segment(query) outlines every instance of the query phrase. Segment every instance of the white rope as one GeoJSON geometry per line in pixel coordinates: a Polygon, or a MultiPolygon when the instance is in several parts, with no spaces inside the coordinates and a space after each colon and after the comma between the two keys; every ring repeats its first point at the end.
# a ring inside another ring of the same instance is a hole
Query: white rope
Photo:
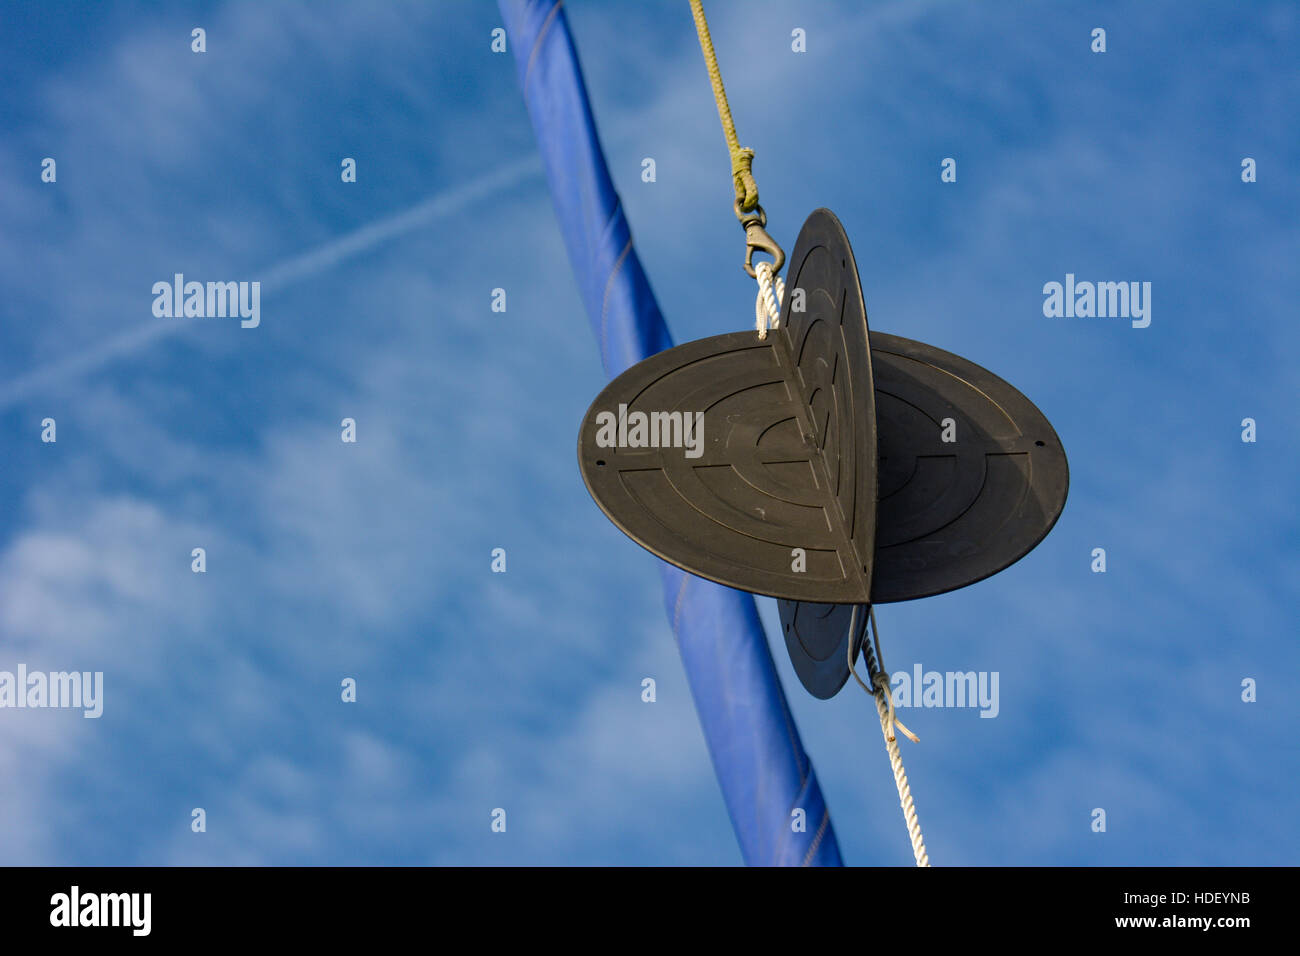
{"type": "Polygon", "coordinates": [[[850,670],[857,681],[875,700],[900,802],[917,866],[928,868],[930,864],[914,803],[894,731],[895,727],[915,743],[920,739],[896,718],[888,673],[884,670],[873,606],[869,613],[875,651],[873,656],[871,645],[864,642],[862,650],[868,665],[868,672],[875,690],[862,681],[856,672],[852,639],[848,649],[850,670]]]}
{"type": "Polygon", "coordinates": [[[784,297],[785,285],[782,279],[772,274],[772,264],[765,261],[761,261],[754,266],[759,287],[756,302],[756,326],[760,340],[765,339],[769,329],[779,328],[780,307],[784,297]]]}

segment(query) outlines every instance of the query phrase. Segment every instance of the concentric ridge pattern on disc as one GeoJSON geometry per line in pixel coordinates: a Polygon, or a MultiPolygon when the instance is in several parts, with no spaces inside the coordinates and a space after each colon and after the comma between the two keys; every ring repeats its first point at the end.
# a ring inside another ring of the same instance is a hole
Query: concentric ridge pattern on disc
{"type": "Polygon", "coordinates": [[[873,395],[866,323],[856,273],[842,228],[832,214],[821,209],[806,222],[799,243],[808,238],[801,274],[811,289],[805,311],[761,342],[751,330],[694,341],[649,357],[610,382],[587,411],[579,436],[579,466],[592,497],[619,528],[656,555],[690,572],[725,585],[775,597],[853,604],[868,599],[874,550],[875,449],[873,395]],[[698,449],[634,446],[633,415],[658,423],[647,431],[661,445],[672,445],[665,427],[696,413],[703,413],[703,437],[698,449]],[[602,439],[601,420],[627,421],[613,447],[602,439]]]}

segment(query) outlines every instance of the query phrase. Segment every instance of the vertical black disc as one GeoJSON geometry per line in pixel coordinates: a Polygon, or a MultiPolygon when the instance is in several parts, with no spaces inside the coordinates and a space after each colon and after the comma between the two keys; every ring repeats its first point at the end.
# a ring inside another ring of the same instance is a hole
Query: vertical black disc
{"type": "MultiPolygon", "coordinates": [[[[803,399],[811,408],[825,476],[833,488],[843,516],[856,541],[864,576],[871,577],[875,560],[877,473],[874,461],[862,461],[863,452],[875,458],[878,439],[868,321],[856,264],[843,227],[830,210],[818,209],[805,221],[790,257],[780,325],[794,355],[803,357],[796,374],[803,399]]],[[[778,605],[782,630],[793,667],[807,691],[824,700],[837,693],[849,677],[848,654],[850,642],[856,655],[865,630],[866,614],[853,615],[853,605],[779,600],[778,605]]]]}

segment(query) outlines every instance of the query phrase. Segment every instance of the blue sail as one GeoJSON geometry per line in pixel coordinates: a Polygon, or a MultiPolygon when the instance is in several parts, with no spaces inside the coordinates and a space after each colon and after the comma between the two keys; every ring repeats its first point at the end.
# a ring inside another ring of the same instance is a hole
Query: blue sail
{"type": "MultiPolygon", "coordinates": [[[[810,760],[804,750],[790,712],[752,596],[708,582],[663,563],[661,572],[666,605],[714,767],[745,862],[750,865],[843,865],[828,811],[810,760]]],[[[633,245],[630,228],[604,160],[572,37],[560,0],[500,0],[508,38],[545,167],[560,227],[607,374],[613,377],[644,358],[674,345],[633,245]]]]}

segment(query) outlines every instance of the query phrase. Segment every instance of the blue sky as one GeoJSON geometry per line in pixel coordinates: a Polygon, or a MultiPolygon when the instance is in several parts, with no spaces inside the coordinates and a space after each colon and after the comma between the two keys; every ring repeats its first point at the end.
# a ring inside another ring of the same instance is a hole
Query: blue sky
{"type": "MultiPolygon", "coordinates": [[[[575,467],[576,428],[604,377],[556,227],[511,57],[489,51],[494,3],[289,4],[0,5],[0,545],[0,669],[103,670],[105,713],[0,709],[0,862],[52,864],[732,864],[740,861],[662,605],[655,559],[617,532],[588,497],[575,467]],[[179,272],[201,280],[261,280],[261,324],[154,318],[150,286],[179,272]],[[207,574],[190,573],[191,548],[207,549],[207,574]],[[189,51],[193,26],[207,30],[207,54],[189,51]],[[42,418],[57,419],[58,443],[40,442],[42,418]],[[358,703],[340,701],[342,678],[358,680],[358,703]],[[507,549],[507,574],[489,572],[494,547],[507,549]],[[207,810],[207,833],[190,832],[191,808],[207,810]],[[358,442],[339,441],[342,418],[357,420],[358,442]],[[358,182],[339,181],[345,156],[357,158],[358,182]],[[57,183],[39,181],[45,156],[57,159],[57,183]],[[639,699],[644,676],[659,684],[654,706],[639,699]],[[507,809],[507,833],[490,832],[494,807],[507,809]],[[489,309],[495,287],[508,290],[507,312],[489,309]]],[[[1016,385],[1050,417],[1071,459],[1071,497],[1053,534],[1005,573],[947,596],[878,609],[888,667],[1000,673],[999,717],[955,708],[903,712],[922,743],[902,746],[931,857],[936,864],[1291,864],[1300,863],[1297,610],[1297,189],[1300,14],[1292,4],[711,3],[707,8],[742,142],[751,147],[772,234],[788,247],[812,208],[833,208],[853,240],[872,326],[960,353],[1016,385]],[[1065,277],[1152,282],[1152,324],[1043,317],[1042,285],[1065,277]],[[958,183],[940,184],[939,162],[957,158],[958,183]],[[1092,548],[1107,549],[1107,573],[1090,572],[1092,548]],[[1107,29],[1107,53],[1088,50],[1095,26],[1107,29]],[[1258,183],[1240,182],[1245,156],[1258,161],[1258,183]],[[807,53],[790,52],[792,28],[807,31],[807,53]],[[1258,420],[1258,442],[1239,440],[1246,416],[1258,420]],[[1107,810],[1107,832],[1091,832],[1092,808],[1107,810]],[[1258,702],[1240,700],[1245,677],[1258,681],[1258,702]]],[[[648,272],[677,341],[746,328],[754,321],[721,134],[686,4],[566,2],[609,161],[648,272]],[[657,182],[639,178],[645,156],[656,158],[657,182]]],[[[852,688],[824,703],[801,691],[775,629],[775,604],[760,599],[778,666],[850,864],[908,864],[912,861],[871,702],[852,688]]]]}

